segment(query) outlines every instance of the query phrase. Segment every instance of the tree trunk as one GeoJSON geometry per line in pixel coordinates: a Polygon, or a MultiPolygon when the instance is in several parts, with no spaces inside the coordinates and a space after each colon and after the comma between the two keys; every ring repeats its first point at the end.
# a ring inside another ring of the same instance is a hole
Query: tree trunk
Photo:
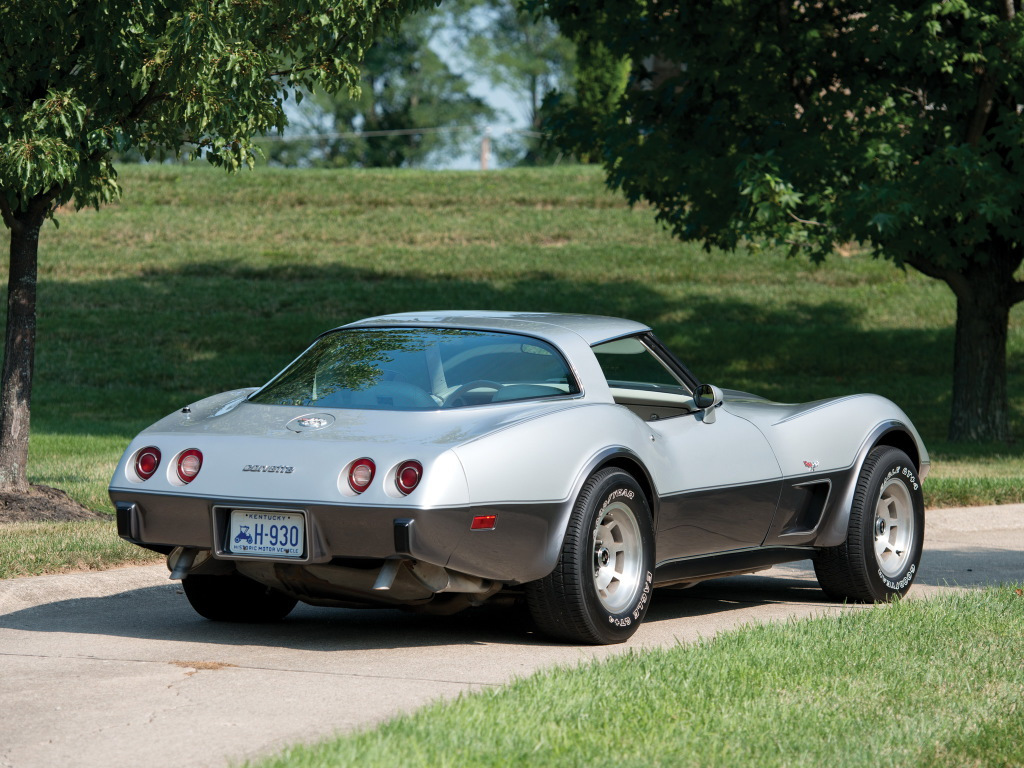
{"type": "Polygon", "coordinates": [[[975,264],[963,280],[950,283],[957,297],[957,317],[955,335],[952,410],[948,436],[951,441],[1007,441],[1010,436],[1006,368],[1006,350],[1010,309],[1018,299],[1019,286],[1013,279],[1013,269],[1005,258],[995,258],[992,263],[982,266],[975,264]]]}
{"type": "Polygon", "coordinates": [[[46,216],[47,204],[35,200],[28,210],[12,215],[6,330],[0,394],[0,491],[23,491],[28,489],[27,470],[31,398],[36,330],[36,304],[37,260],[39,233],[46,216]]]}

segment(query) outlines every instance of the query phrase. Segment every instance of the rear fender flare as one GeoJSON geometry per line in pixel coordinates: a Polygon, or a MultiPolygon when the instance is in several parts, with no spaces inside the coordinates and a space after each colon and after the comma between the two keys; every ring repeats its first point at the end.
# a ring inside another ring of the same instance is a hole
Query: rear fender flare
{"type": "Polygon", "coordinates": [[[571,509],[588,478],[596,472],[607,467],[617,467],[633,476],[646,495],[652,518],[652,524],[656,532],[660,502],[660,498],[654,481],[644,463],[634,451],[622,446],[610,446],[592,456],[583,466],[574,481],[568,501],[568,508],[571,509]]]}

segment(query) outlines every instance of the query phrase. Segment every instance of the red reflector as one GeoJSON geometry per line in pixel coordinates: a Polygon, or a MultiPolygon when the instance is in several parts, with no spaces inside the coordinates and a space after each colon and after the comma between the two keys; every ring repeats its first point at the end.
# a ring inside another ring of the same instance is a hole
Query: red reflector
{"type": "Polygon", "coordinates": [[[414,460],[409,460],[400,465],[396,472],[396,484],[400,492],[407,495],[413,491],[419,483],[422,476],[422,465],[418,462],[414,460]]]}
{"type": "Polygon", "coordinates": [[[495,528],[496,520],[496,515],[487,515],[474,517],[471,526],[471,530],[490,530],[495,528]]]}
{"type": "Polygon", "coordinates": [[[135,470],[140,479],[147,480],[155,473],[160,464],[161,454],[159,449],[153,446],[144,448],[138,455],[135,464],[135,470]]]}
{"type": "Polygon", "coordinates": [[[357,493],[362,493],[368,488],[372,481],[375,473],[375,464],[370,458],[362,458],[353,463],[350,469],[348,481],[351,489],[357,493]]]}

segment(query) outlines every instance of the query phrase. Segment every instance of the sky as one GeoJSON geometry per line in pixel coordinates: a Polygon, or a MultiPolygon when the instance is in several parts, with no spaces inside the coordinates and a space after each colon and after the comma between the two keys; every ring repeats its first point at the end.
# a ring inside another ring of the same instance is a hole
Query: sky
{"type": "MultiPolygon", "coordinates": [[[[475,69],[458,55],[458,42],[452,39],[450,35],[440,34],[431,41],[431,47],[448,65],[455,72],[459,72],[470,81],[470,93],[486,102],[499,114],[489,127],[491,136],[498,140],[520,131],[526,131],[529,127],[529,120],[512,92],[506,88],[492,84],[487,78],[478,75],[474,77],[475,69]]],[[[481,168],[481,146],[486,130],[481,130],[475,141],[467,142],[467,150],[460,156],[442,160],[430,167],[439,169],[474,170],[481,168]]],[[[291,126],[285,133],[284,138],[309,135],[309,131],[300,128],[302,122],[293,101],[287,101],[285,107],[291,126]]],[[[489,157],[488,168],[493,170],[501,167],[493,153],[489,157]]]]}

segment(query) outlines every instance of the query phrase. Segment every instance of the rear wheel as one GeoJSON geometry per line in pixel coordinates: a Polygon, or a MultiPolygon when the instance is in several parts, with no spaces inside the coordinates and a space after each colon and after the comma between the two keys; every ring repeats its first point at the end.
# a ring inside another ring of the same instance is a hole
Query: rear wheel
{"type": "Polygon", "coordinates": [[[918,571],[922,552],[925,522],[922,490],[916,467],[904,451],[881,445],[869,454],[859,476],[851,509],[847,538],[843,544],[820,551],[815,559],[815,573],[822,588],[831,598],[861,602],[885,601],[907,592],[918,571]]]}
{"type": "Polygon", "coordinates": [[[205,618],[216,621],[255,623],[275,622],[283,618],[296,606],[296,599],[237,573],[226,575],[195,575],[184,578],[182,584],[187,598],[195,611],[205,618]]]}
{"type": "Polygon", "coordinates": [[[634,633],[646,614],[652,594],[654,549],[651,516],[645,496],[632,476],[621,470],[610,468],[596,473],[587,480],[574,506],[557,565],[547,577],[527,585],[527,604],[536,625],[544,633],[554,638],[579,643],[608,644],[625,641],[634,633]]]}

